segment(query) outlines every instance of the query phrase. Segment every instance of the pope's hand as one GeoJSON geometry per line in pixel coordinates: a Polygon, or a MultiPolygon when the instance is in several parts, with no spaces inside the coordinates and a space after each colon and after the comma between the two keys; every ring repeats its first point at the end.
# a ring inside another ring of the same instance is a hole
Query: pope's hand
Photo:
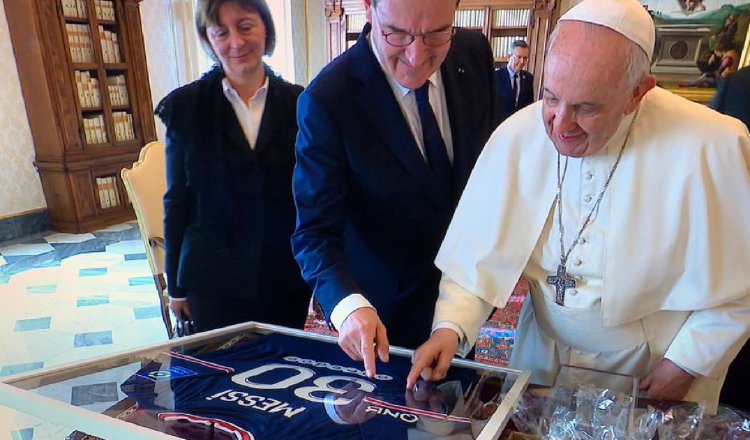
{"type": "Polygon", "coordinates": [[[429,340],[419,347],[414,353],[412,357],[412,367],[407,378],[407,389],[413,389],[413,388],[420,376],[427,381],[435,381],[444,379],[451,362],[458,349],[458,335],[452,330],[446,328],[442,328],[434,331],[429,340]]]}
{"type": "Polygon", "coordinates": [[[344,321],[339,332],[338,344],[349,357],[358,361],[364,360],[364,365],[368,377],[374,377],[376,370],[375,350],[381,361],[388,362],[389,344],[386,333],[386,329],[374,309],[367,307],[356,309],[344,321]]]}
{"type": "Polygon", "coordinates": [[[170,298],[169,306],[170,308],[178,319],[187,321],[191,320],[191,315],[189,307],[187,300],[176,301],[170,298]]]}
{"type": "Polygon", "coordinates": [[[647,390],[647,397],[658,400],[680,401],[684,399],[694,379],[692,375],[681,368],[668,359],[665,358],[641,381],[640,390],[647,390]]]}
{"type": "Polygon", "coordinates": [[[360,424],[365,422],[375,416],[376,412],[366,410],[370,405],[364,398],[370,394],[360,389],[355,387],[353,383],[349,383],[342,388],[346,391],[342,394],[328,394],[324,399],[324,405],[334,408],[333,409],[342,423],[349,424],[360,424]],[[348,399],[349,403],[335,403],[335,402],[348,399]]]}
{"type": "Polygon", "coordinates": [[[447,414],[447,409],[443,402],[443,397],[439,389],[431,382],[423,381],[419,381],[412,389],[407,389],[405,393],[405,402],[408,408],[425,410],[438,413],[447,414]]]}

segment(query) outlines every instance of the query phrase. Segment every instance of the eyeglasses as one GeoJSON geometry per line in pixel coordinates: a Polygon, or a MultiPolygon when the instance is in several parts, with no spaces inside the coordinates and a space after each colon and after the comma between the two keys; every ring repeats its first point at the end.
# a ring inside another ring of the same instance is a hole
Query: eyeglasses
{"type": "MultiPolygon", "coordinates": [[[[387,43],[395,47],[405,47],[410,45],[417,37],[421,37],[424,44],[430,47],[438,47],[446,44],[452,39],[456,32],[455,27],[451,27],[449,31],[441,31],[418,34],[413,34],[402,31],[390,32],[380,31],[387,43]]],[[[377,21],[382,26],[376,9],[375,14],[377,21]]]]}
{"type": "Polygon", "coordinates": [[[412,34],[400,31],[387,33],[381,30],[381,32],[387,43],[396,47],[405,47],[411,45],[417,37],[421,37],[424,44],[430,47],[438,47],[447,44],[452,39],[456,32],[455,28],[451,28],[450,31],[433,32],[421,34],[412,34]]]}

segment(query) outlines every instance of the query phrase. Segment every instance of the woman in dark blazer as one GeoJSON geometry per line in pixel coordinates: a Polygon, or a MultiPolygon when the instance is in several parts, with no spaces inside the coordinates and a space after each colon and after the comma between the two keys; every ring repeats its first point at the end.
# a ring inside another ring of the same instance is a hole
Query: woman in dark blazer
{"type": "Polygon", "coordinates": [[[297,125],[295,117],[296,103],[302,87],[288,83],[273,73],[262,61],[262,55],[273,53],[276,32],[265,0],[198,0],[196,26],[204,46],[219,63],[199,80],[173,91],[157,106],[156,113],[166,126],[167,191],[164,198],[165,217],[166,269],[171,308],[178,318],[193,320],[197,331],[203,331],[250,320],[302,328],[311,294],[291,253],[290,238],[295,226],[295,211],[291,186],[297,125]]]}

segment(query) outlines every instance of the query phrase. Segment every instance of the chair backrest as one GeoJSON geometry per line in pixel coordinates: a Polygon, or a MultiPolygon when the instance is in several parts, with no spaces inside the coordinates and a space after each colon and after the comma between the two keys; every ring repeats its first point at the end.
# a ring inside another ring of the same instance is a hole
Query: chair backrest
{"type": "Polygon", "coordinates": [[[147,258],[152,271],[160,302],[162,318],[169,338],[175,336],[172,324],[172,316],[169,309],[169,300],[166,289],[167,287],[164,274],[165,268],[165,258],[163,244],[163,198],[166,191],[166,174],[165,143],[158,141],[154,141],[144,146],[141,150],[138,161],[134,163],[131,169],[122,169],[121,176],[128,195],[135,211],[141,236],[144,242],[147,258]]]}
{"type": "Polygon", "coordinates": [[[148,260],[154,275],[164,274],[164,251],[162,247],[152,245],[154,239],[163,239],[163,197],[166,191],[166,177],[165,144],[160,141],[154,141],[144,146],[140,153],[138,161],[134,163],[131,169],[122,169],[121,174],[122,180],[135,211],[141,235],[144,241],[148,260]]]}

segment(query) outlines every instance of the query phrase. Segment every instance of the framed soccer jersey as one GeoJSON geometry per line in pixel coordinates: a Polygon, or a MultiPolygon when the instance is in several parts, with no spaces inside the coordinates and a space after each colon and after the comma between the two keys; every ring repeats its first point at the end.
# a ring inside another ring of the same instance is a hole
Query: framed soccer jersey
{"type": "Polygon", "coordinates": [[[46,420],[72,427],[70,439],[97,438],[117,439],[154,438],[261,440],[328,439],[356,440],[489,439],[498,437],[509,416],[509,411],[528,383],[529,373],[459,360],[455,360],[445,380],[436,383],[420,381],[413,390],[406,390],[405,385],[410,366],[411,350],[392,348],[389,363],[378,362],[376,376],[368,378],[361,363],[353,361],[341,351],[333,338],[267,325],[249,323],[179,339],[117,355],[7,378],[0,386],[0,403],[46,420]]]}

